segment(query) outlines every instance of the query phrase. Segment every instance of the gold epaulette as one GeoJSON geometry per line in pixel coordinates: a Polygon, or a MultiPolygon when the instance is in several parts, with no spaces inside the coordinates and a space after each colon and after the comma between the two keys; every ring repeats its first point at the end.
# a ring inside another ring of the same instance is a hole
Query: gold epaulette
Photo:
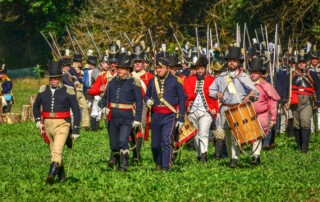
{"type": "Polygon", "coordinates": [[[183,81],[181,77],[174,75],[177,79],[177,81],[181,84],[183,84],[183,81]]]}
{"type": "Polygon", "coordinates": [[[40,86],[38,93],[41,93],[45,91],[46,87],[46,85],[41,85],[43,86],[40,86]]]}
{"type": "Polygon", "coordinates": [[[76,93],[73,87],[72,87],[65,85],[66,89],[66,92],[71,95],[75,95],[76,93]]]}
{"type": "Polygon", "coordinates": [[[141,88],[141,85],[140,80],[134,77],[132,77],[134,80],[134,84],[139,87],[141,88]]]}

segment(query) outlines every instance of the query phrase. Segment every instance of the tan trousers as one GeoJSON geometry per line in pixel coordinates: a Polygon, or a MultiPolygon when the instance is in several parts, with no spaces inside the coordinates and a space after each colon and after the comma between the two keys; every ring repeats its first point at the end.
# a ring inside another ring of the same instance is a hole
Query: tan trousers
{"type": "Polygon", "coordinates": [[[195,144],[198,154],[199,158],[202,153],[206,153],[208,151],[209,135],[210,126],[212,121],[212,119],[211,115],[207,112],[201,111],[202,110],[197,110],[192,113],[189,114],[188,117],[198,131],[197,135],[196,135],[194,140],[195,144]]]}
{"type": "Polygon", "coordinates": [[[67,122],[63,119],[45,119],[44,124],[46,132],[47,135],[50,141],[51,161],[52,162],[56,162],[60,165],[61,165],[62,159],[62,154],[65,143],[69,133],[70,127],[70,123],[67,122]]]}
{"type": "Polygon", "coordinates": [[[81,122],[82,120],[82,127],[88,127],[90,126],[89,109],[88,104],[86,100],[84,95],[83,94],[82,90],[76,89],[77,91],[76,95],[78,102],[80,108],[82,113],[81,112],[82,117],[81,122]]]}
{"type": "Polygon", "coordinates": [[[299,103],[297,106],[292,107],[293,117],[294,125],[294,129],[311,128],[311,120],[313,113],[313,111],[311,101],[312,98],[306,95],[298,95],[299,103]]]}

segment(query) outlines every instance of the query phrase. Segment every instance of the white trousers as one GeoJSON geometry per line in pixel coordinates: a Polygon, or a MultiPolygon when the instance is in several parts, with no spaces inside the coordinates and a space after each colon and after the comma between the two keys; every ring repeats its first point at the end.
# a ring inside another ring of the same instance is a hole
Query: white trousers
{"type": "Polygon", "coordinates": [[[192,121],[192,122],[194,126],[198,131],[197,135],[196,135],[194,140],[197,151],[199,158],[202,153],[206,153],[208,151],[209,135],[210,126],[212,121],[212,119],[211,115],[207,112],[202,111],[200,110],[196,110],[188,115],[189,120],[192,121]]]}
{"type": "Polygon", "coordinates": [[[96,121],[99,121],[101,118],[102,113],[102,109],[98,106],[99,101],[102,99],[99,95],[95,96],[94,95],[94,99],[92,105],[92,111],[90,116],[93,118],[96,118],[96,121]]]}

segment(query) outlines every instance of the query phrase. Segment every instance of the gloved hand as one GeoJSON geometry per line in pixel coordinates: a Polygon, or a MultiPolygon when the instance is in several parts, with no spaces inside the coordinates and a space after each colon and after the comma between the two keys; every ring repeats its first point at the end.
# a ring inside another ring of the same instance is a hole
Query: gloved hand
{"type": "Polygon", "coordinates": [[[175,127],[179,130],[180,130],[184,123],[179,121],[177,123],[176,121],[175,127]]]}
{"type": "Polygon", "coordinates": [[[152,99],[148,99],[146,103],[147,106],[150,107],[154,104],[154,101],[152,99]]]}
{"type": "Polygon", "coordinates": [[[78,134],[72,134],[72,139],[75,140],[81,136],[78,134]]]}
{"type": "Polygon", "coordinates": [[[110,112],[110,109],[107,107],[106,106],[103,110],[103,112],[104,112],[106,116],[108,116],[110,112]]]}
{"type": "Polygon", "coordinates": [[[133,128],[137,128],[137,127],[141,126],[141,122],[137,121],[134,121],[132,125],[133,128]]]}
{"type": "Polygon", "coordinates": [[[40,130],[42,130],[44,126],[41,122],[42,121],[37,121],[36,123],[36,127],[40,130]]]}

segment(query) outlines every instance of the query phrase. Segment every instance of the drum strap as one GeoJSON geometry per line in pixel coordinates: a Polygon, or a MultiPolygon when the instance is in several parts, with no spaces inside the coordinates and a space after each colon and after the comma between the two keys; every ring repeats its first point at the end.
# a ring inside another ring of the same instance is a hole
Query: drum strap
{"type": "Polygon", "coordinates": [[[157,76],[155,78],[154,76],[155,89],[156,87],[156,92],[160,101],[161,102],[170,109],[173,113],[177,114],[177,110],[171,105],[163,98],[163,94],[160,92],[160,88],[157,76]]]}

